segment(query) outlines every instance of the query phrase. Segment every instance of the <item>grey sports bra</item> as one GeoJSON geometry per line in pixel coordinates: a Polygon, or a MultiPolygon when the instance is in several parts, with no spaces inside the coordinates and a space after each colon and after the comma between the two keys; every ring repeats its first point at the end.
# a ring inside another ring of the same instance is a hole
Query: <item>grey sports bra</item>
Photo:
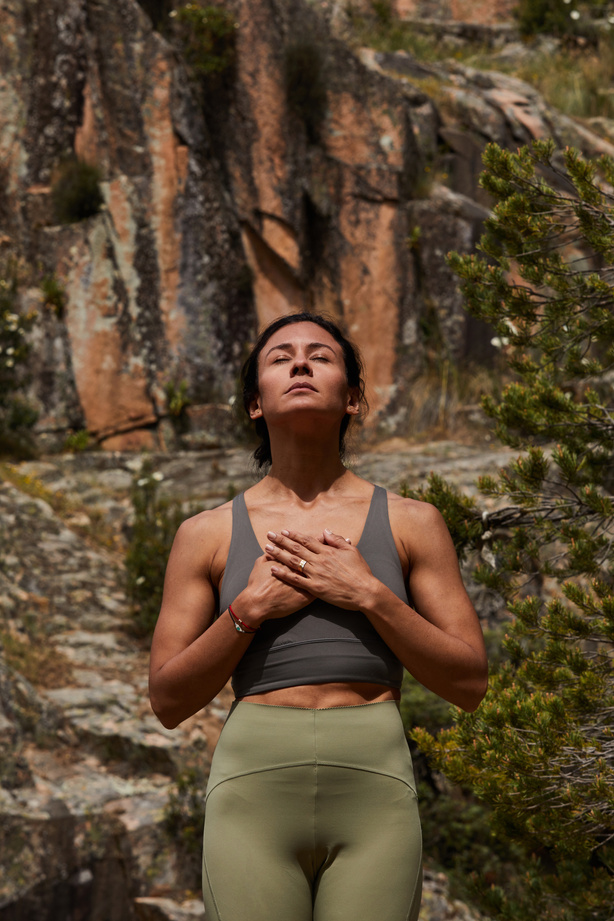
{"type": "MultiPolygon", "coordinates": [[[[291,686],[332,682],[367,682],[398,688],[402,685],[403,665],[360,611],[349,611],[317,599],[306,607],[288,617],[264,621],[238,665],[232,677],[233,690],[238,697],[291,686]]],[[[363,532],[357,546],[375,576],[402,600],[408,602],[401,565],[389,522],[386,489],[375,486],[363,532]]],[[[246,585],[255,561],[262,553],[251,524],[242,493],[232,501],[232,537],[220,595],[220,611],[224,612],[246,585]]]]}

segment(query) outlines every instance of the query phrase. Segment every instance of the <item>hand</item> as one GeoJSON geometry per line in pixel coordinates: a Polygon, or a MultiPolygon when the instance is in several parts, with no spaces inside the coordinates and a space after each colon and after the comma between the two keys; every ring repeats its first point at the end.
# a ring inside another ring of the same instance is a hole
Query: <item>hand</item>
{"type": "Polygon", "coordinates": [[[270,561],[264,554],[256,560],[248,581],[248,586],[232,604],[238,615],[249,624],[255,626],[265,620],[285,617],[301,609],[313,601],[314,597],[304,585],[294,587],[275,578],[271,573],[270,561]]]}
{"type": "Polygon", "coordinates": [[[321,540],[292,531],[284,530],[279,535],[269,531],[267,536],[269,541],[266,547],[267,558],[277,564],[270,568],[272,575],[278,580],[297,589],[307,590],[312,595],[344,609],[359,610],[362,602],[373,586],[374,577],[367,563],[357,549],[346,539],[325,529],[321,540]],[[302,559],[306,563],[301,566],[302,559]]]}

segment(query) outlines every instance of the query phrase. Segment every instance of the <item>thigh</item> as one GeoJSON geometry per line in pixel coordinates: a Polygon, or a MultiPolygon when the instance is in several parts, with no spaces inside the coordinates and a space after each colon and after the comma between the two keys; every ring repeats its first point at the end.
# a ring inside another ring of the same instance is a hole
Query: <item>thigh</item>
{"type": "Polygon", "coordinates": [[[319,875],[316,885],[313,918],[317,921],[417,921],[420,905],[422,874],[422,842],[416,794],[412,788],[396,778],[366,771],[330,767],[322,769],[318,769],[318,833],[328,840],[328,858],[319,875]]]}
{"type": "Polygon", "coordinates": [[[313,838],[313,784],[314,770],[312,766],[296,766],[252,773],[219,783],[207,798],[203,852],[203,894],[207,918],[211,921],[312,921],[311,859],[313,838]]]}

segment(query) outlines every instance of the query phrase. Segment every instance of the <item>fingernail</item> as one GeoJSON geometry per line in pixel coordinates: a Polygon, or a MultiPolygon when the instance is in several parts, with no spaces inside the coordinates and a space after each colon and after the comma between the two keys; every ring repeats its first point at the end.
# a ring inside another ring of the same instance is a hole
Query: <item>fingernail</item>
{"type": "Polygon", "coordinates": [[[331,534],[333,533],[330,529],[326,528],[325,529],[324,528],[325,532],[326,533],[331,534]]]}
{"type": "Polygon", "coordinates": [[[267,537],[269,537],[271,539],[276,539],[277,535],[276,533],[271,531],[272,532],[267,532],[267,537]]]}
{"type": "Polygon", "coordinates": [[[275,548],[271,545],[267,544],[265,546],[265,550],[270,552],[274,551],[275,548]]]}
{"type": "Polygon", "coordinates": [[[289,533],[291,533],[287,530],[282,530],[282,532],[281,532],[283,536],[289,536],[289,533]]]}

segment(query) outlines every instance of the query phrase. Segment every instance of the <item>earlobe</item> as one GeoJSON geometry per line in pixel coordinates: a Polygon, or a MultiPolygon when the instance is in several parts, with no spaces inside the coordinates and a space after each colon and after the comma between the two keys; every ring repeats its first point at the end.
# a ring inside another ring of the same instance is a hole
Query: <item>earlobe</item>
{"type": "Polygon", "coordinates": [[[249,414],[251,420],[256,419],[262,416],[262,411],[258,399],[254,399],[251,403],[249,409],[249,414]]]}
{"type": "Polygon", "coordinates": [[[352,390],[348,397],[348,403],[346,409],[346,414],[354,415],[358,415],[360,412],[360,398],[358,390],[352,390]]]}

